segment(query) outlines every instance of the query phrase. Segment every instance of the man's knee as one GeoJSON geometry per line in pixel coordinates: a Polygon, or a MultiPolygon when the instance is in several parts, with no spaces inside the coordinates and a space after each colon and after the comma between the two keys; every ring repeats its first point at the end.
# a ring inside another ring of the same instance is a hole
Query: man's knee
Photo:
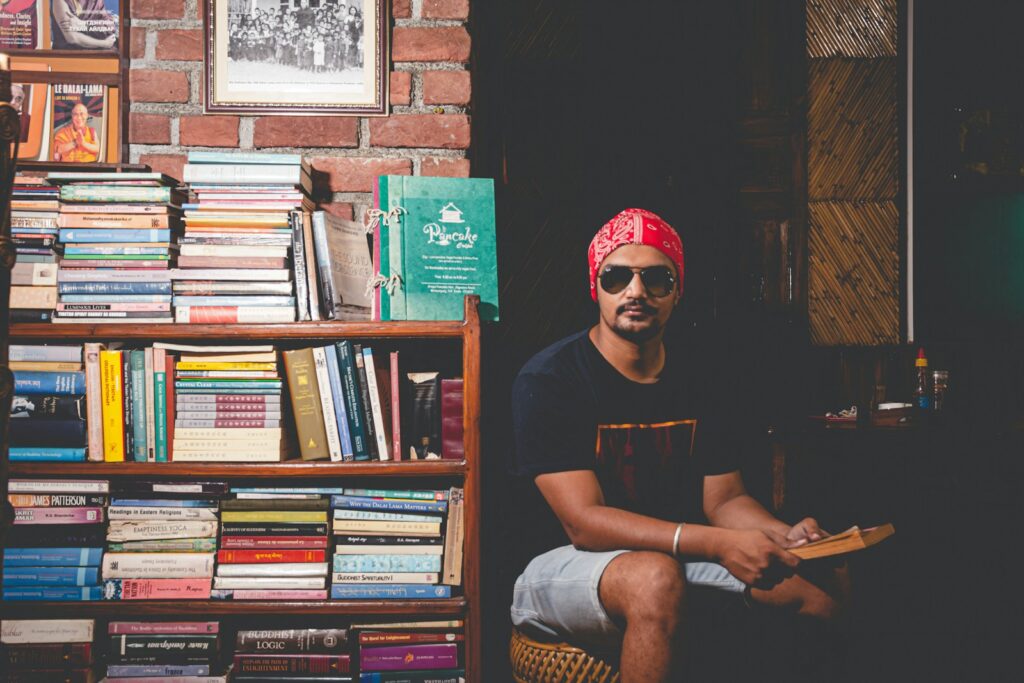
{"type": "Polygon", "coordinates": [[[613,604],[617,607],[616,611],[627,621],[648,620],[671,626],[678,621],[685,602],[686,584],[682,566],[674,559],[662,553],[652,552],[631,552],[620,556],[609,565],[601,581],[601,596],[606,605],[613,604]]]}

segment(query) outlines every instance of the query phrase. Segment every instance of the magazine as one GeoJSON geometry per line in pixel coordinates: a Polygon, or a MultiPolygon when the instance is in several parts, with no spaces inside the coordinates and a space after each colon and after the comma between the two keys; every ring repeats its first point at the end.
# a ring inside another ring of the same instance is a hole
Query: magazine
{"type": "Polygon", "coordinates": [[[106,91],[104,85],[56,83],[52,87],[52,134],[50,147],[52,160],[66,162],[99,162],[104,160],[106,120],[106,91]]]}

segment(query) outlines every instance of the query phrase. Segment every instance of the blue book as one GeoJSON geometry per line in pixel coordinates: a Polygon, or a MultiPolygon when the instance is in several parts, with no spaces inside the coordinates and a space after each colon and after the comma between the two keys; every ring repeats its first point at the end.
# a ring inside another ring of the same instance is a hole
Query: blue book
{"type": "Polygon", "coordinates": [[[58,294],[170,294],[173,288],[169,280],[165,282],[58,282],[58,294]]]}
{"type": "Polygon", "coordinates": [[[215,394],[256,395],[280,395],[282,391],[278,388],[228,388],[224,387],[208,388],[190,386],[180,386],[181,383],[175,382],[175,391],[177,395],[196,394],[206,395],[215,394]]]}
{"type": "Polygon", "coordinates": [[[441,585],[392,584],[332,584],[331,589],[331,599],[442,599],[451,597],[451,586],[441,585]]]}
{"type": "Polygon", "coordinates": [[[334,554],[333,559],[333,572],[340,572],[441,572],[441,556],[436,554],[369,554],[373,547],[367,547],[367,554],[334,554]]]}
{"type": "Polygon", "coordinates": [[[21,588],[17,587],[11,588],[4,587],[2,595],[4,601],[93,601],[103,599],[103,586],[87,586],[85,587],[47,587],[21,588]]]}
{"type": "Polygon", "coordinates": [[[44,361],[67,362],[82,362],[82,346],[62,346],[32,345],[10,344],[9,349],[9,361],[44,361]]]}
{"type": "Polygon", "coordinates": [[[183,380],[175,381],[175,389],[196,389],[196,388],[209,390],[212,389],[273,389],[280,391],[282,384],[281,380],[267,380],[259,379],[257,380],[183,380]]]}
{"type": "Polygon", "coordinates": [[[131,378],[132,393],[130,405],[133,435],[132,440],[132,459],[136,462],[147,462],[147,433],[145,377],[145,353],[142,349],[130,350],[131,378]]]}
{"type": "Polygon", "coordinates": [[[153,678],[155,683],[162,677],[210,676],[210,665],[206,664],[163,665],[157,664],[108,664],[106,671],[107,678],[131,677],[140,677],[153,678]]]}
{"type": "Polygon", "coordinates": [[[253,152],[237,153],[190,151],[187,158],[189,163],[232,164],[264,164],[287,165],[301,165],[303,157],[299,154],[279,153],[257,153],[253,152]]]}
{"type": "Polygon", "coordinates": [[[85,395],[85,372],[80,372],[15,371],[15,393],[22,394],[85,395]]]}
{"type": "Polygon", "coordinates": [[[206,296],[175,295],[174,300],[174,306],[252,306],[269,307],[273,306],[294,307],[296,298],[289,296],[206,296]]]}
{"type": "Polygon", "coordinates": [[[87,548],[70,547],[68,548],[5,548],[3,562],[3,567],[43,567],[47,566],[68,567],[99,566],[104,551],[101,547],[87,548]]]}
{"type": "Polygon", "coordinates": [[[56,227],[51,228],[47,227],[22,227],[12,226],[12,232],[23,234],[45,235],[43,236],[54,235],[59,231],[56,227]]]}
{"type": "Polygon", "coordinates": [[[61,296],[61,303],[171,303],[172,295],[167,294],[66,294],[61,296]]]}
{"type": "Polygon", "coordinates": [[[217,507],[216,501],[207,499],[142,499],[112,498],[110,502],[110,506],[145,507],[172,507],[195,508],[202,508],[217,507]]]}
{"type": "Polygon", "coordinates": [[[335,343],[340,372],[342,376],[347,413],[355,461],[365,461],[370,459],[365,430],[363,406],[357,381],[353,347],[351,341],[346,340],[335,343]]]}
{"type": "Polygon", "coordinates": [[[378,672],[360,672],[358,682],[363,683],[465,683],[465,668],[453,669],[413,670],[402,670],[378,672]]]}
{"type": "Polygon", "coordinates": [[[59,230],[59,240],[63,243],[108,243],[131,242],[168,242],[171,238],[171,231],[167,229],[86,229],[71,228],[59,230]]]}
{"type": "Polygon", "coordinates": [[[345,398],[343,393],[341,375],[335,350],[332,346],[328,346],[324,348],[328,373],[335,412],[335,417],[338,427],[343,461],[352,461],[354,457],[353,445],[349,428],[345,398]]]}
{"type": "Polygon", "coordinates": [[[44,447],[77,448],[85,446],[87,442],[86,427],[85,419],[55,419],[39,420],[19,418],[10,420],[9,433],[9,443],[18,447],[44,447]]]}
{"type": "Polygon", "coordinates": [[[446,501],[406,500],[384,499],[343,495],[334,495],[331,500],[331,507],[361,510],[370,510],[408,512],[444,513],[448,510],[446,501]]]}
{"type": "Polygon", "coordinates": [[[85,462],[86,448],[65,447],[10,447],[8,457],[11,462],[85,462]]]}
{"type": "Polygon", "coordinates": [[[99,584],[99,566],[74,567],[48,566],[9,566],[5,564],[2,573],[4,587],[32,586],[36,587],[81,586],[94,586],[99,584]]]}
{"type": "Polygon", "coordinates": [[[66,246],[64,252],[65,256],[80,255],[98,256],[109,255],[168,255],[171,250],[167,247],[125,247],[103,246],[90,247],[78,246],[66,246]]]}

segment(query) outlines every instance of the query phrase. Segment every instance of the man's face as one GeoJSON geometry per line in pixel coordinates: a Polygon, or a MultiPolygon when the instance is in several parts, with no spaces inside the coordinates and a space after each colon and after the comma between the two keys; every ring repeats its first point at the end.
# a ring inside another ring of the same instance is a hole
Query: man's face
{"type": "Polygon", "coordinates": [[[73,109],[72,114],[72,121],[73,129],[81,131],[84,130],[89,117],[87,108],[82,104],[76,104],[73,109]]]}
{"type": "Polygon", "coordinates": [[[662,331],[678,300],[679,282],[676,282],[674,290],[665,296],[655,297],[645,289],[638,272],[634,275],[628,286],[617,294],[611,294],[604,290],[600,283],[600,274],[607,266],[623,266],[640,269],[656,266],[667,266],[677,275],[672,261],[662,252],[652,246],[628,244],[616,249],[599,265],[598,274],[597,293],[601,324],[622,338],[635,342],[648,341],[662,331]]]}
{"type": "Polygon", "coordinates": [[[19,114],[23,113],[23,106],[25,97],[24,86],[20,84],[12,84],[12,91],[11,104],[19,114]]]}

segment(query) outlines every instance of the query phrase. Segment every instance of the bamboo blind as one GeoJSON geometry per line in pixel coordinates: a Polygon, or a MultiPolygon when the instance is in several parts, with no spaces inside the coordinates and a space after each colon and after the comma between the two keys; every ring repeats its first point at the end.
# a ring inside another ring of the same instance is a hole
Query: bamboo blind
{"type": "Polygon", "coordinates": [[[807,3],[806,14],[808,58],[837,57],[871,58],[897,55],[897,0],[812,0],[807,3]]]}

